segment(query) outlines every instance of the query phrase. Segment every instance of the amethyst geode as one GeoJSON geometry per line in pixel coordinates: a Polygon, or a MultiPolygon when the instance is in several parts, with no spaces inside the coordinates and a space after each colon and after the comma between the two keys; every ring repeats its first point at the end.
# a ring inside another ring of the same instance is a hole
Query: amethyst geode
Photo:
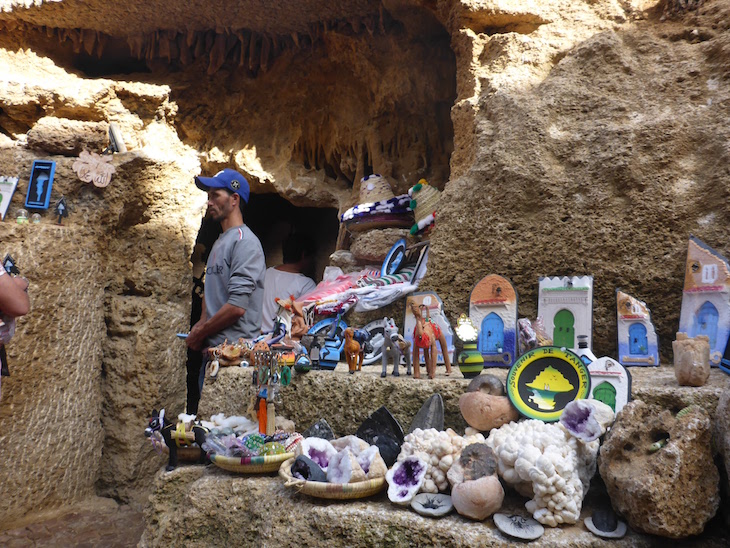
{"type": "Polygon", "coordinates": [[[405,458],[403,461],[396,462],[386,475],[386,480],[389,484],[388,495],[390,501],[396,504],[403,505],[408,505],[420,489],[423,484],[428,468],[428,463],[415,456],[405,458]]]}

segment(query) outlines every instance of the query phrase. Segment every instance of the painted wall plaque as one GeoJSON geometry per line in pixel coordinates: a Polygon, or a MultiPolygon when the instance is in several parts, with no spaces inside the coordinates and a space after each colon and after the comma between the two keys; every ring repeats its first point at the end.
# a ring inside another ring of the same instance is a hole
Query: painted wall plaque
{"type": "Polygon", "coordinates": [[[588,347],[592,349],[592,316],[593,276],[587,276],[543,277],[539,278],[538,316],[542,317],[548,336],[552,338],[554,346],[569,348],[578,348],[578,336],[585,335],[588,347]]]}
{"type": "Polygon", "coordinates": [[[481,353],[486,366],[497,366],[508,367],[512,365],[517,358],[517,293],[509,280],[501,276],[492,274],[486,276],[475,285],[471,293],[469,303],[469,317],[479,332],[477,347],[481,353]]]}
{"type": "Polygon", "coordinates": [[[617,288],[616,292],[617,302],[617,321],[619,361],[624,365],[641,366],[659,366],[658,340],[649,309],[644,302],[637,299],[617,288]]]}
{"type": "Polygon", "coordinates": [[[25,203],[25,207],[39,209],[47,209],[49,205],[55,170],[55,161],[39,160],[35,160],[32,165],[32,169],[25,203]]]}
{"type": "Polygon", "coordinates": [[[631,377],[630,373],[623,365],[609,357],[601,357],[591,363],[587,366],[591,377],[591,385],[590,398],[598,400],[610,406],[616,413],[622,409],[631,399],[631,377]]]}
{"type": "Polygon", "coordinates": [[[7,212],[18,183],[18,177],[12,177],[0,176],[0,220],[4,220],[5,216],[7,212]]]}
{"type": "MultiPolygon", "coordinates": [[[[453,363],[454,347],[453,339],[454,333],[443,311],[443,303],[439,296],[433,292],[416,292],[411,294],[406,298],[406,303],[404,320],[403,337],[411,343],[411,348],[414,348],[413,333],[416,324],[416,320],[411,310],[411,302],[415,302],[416,306],[425,305],[431,318],[440,329],[445,339],[447,350],[449,357],[450,363],[453,363]]],[[[437,363],[441,364],[445,362],[441,345],[437,343],[437,363]]],[[[425,363],[421,352],[421,364],[425,363]]],[[[402,358],[400,363],[404,363],[404,358],[402,358]]]]}
{"type": "Polygon", "coordinates": [[[115,166],[111,163],[113,159],[113,155],[100,155],[93,152],[84,151],[79,154],[79,158],[73,163],[72,168],[77,174],[80,180],[84,182],[92,182],[97,187],[103,188],[108,186],[115,171],[115,166]]]}
{"type": "Polygon", "coordinates": [[[538,419],[547,422],[553,422],[558,420],[567,404],[574,400],[589,398],[591,381],[588,368],[578,355],[566,349],[552,346],[534,348],[521,356],[510,369],[507,378],[507,395],[520,413],[529,418],[538,419]]]}
{"type": "Polygon", "coordinates": [[[730,334],[730,265],[725,257],[695,237],[690,237],[688,248],[679,330],[691,337],[702,335],[708,336],[710,344],[710,362],[712,366],[719,366],[730,334]]]}

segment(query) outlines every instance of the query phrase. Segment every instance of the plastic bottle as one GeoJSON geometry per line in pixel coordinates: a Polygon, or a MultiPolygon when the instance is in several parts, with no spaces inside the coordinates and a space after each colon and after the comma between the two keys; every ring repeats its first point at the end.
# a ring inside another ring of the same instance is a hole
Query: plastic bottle
{"type": "Polygon", "coordinates": [[[587,335],[578,335],[578,348],[574,351],[581,359],[585,365],[589,365],[589,364],[597,359],[596,357],[588,347],[587,339],[587,335]]]}

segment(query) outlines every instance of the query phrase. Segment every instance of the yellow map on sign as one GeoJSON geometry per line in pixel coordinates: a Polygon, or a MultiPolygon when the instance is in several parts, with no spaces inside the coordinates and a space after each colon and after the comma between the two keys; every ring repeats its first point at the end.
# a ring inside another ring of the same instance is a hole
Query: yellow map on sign
{"type": "Polygon", "coordinates": [[[552,410],[556,407],[554,399],[557,394],[571,391],[574,387],[559,371],[551,366],[548,366],[536,376],[536,378],[530,383],[526,384],[526,386],[533,389],[533,393],[528,400],[537,405],[540,410],[552,410]]]}

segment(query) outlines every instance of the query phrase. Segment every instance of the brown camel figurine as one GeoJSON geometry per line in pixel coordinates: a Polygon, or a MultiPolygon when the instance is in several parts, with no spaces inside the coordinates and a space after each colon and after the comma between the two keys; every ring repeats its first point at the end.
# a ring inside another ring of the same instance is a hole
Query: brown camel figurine
{"type": "Polygon", "coordinates": [[[437,351],[436,346],[437,338],[433,329],[433,325],[424,318],[418,305],[412,301],[411,308],[416,320],[413,337],[414,341],[413,350],[413,358],[414,378],[420,379],[420,349],[424,350],[423,351],[427,374],[430,379],[435,378],[436,360],[437,351]]]}
{"type": "Polygon", "coordinates": [[[347,363],[350,374],[354,374],[356,370],[361,371],[362,365],[364,358],[364,352],[359,343],[354,338],[354,330],[348,327],[344,332],[345,341],[344,350],[347,363]]]}
{"type": "MultiPolygon", "coordinates": [[[[445,376],[449,376],[451,373],[451,363],[446,338],[442,330],[434,320],[430,317],[430,313],[428,307],[424,307],[426,312],[426,322],[430,324],[434,332],[436,340],[437,340],[441,349],[441,352],[444,358],[444,363],[446,370],[445,376]]],[[[437,357],[437,352],[434,356],[434,363],[436,363],[437,357]]]]}

